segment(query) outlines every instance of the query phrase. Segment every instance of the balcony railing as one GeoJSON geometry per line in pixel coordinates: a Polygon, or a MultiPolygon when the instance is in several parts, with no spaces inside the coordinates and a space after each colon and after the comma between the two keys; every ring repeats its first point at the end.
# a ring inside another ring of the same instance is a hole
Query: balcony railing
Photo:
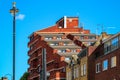
{"type": "Polygon", "coordinates": [[[33,49],[29,50],[28,53],[29,56],[33,54],[31,53],[33,53],[39,49],[40,48],[42,47],[39,45],[35,46],[34,45],[33,49]]]}
{"type": "Polygon", "coordinates": [[[115,50],[119,48],[120,48],[120,40],[104,48],[104,52],[105,54],[110,53],[110,52],[115,50]]]}
{"type": "Polygon", "coordinates": [[[79,54],[79,52],[58,52],[59,55],[64,56],[70,56],[79,54]]]}
{"type": "Polygon", "coordinates": [[[69,48],[73,49],[78,48],[82,48],[80,46],[72,45],[68,45],[64,46],[63,44],[63,46],[59,45],[49,45],[53,48],[58,49],[63,49],[67,48],[65,49],[69,48]]]}
{"type": "Polygon", "coordinates": [[[29,77],[30,79],[31,80],[34,78],[39,76],[39,73],[37,71],[35,72],[30,73],[29,77]]]}
{"type": "Polygon", "coordinates": [[[57,42],[61,41],[68,42],[72,40],[67,39],[45,39],[45,41],[50,42],[57,42]]]}
{"type": "Polygon", "coordinates": [[[80,41],[85,42],[96,42],[98,40],[96,39],[79,39],[80,41]]]}
{"type": "Polygon", "coordinates": [[[30,45],[33,44],[39,40],[38,37],[36,37],[28,43],[28,46],[32,46],[30,45]]]}
{"type": "Polygon", "coordinates": [[[30,64],[32,60],[36,59],[37,57],[38,59],[38,53],[35,53],[29,58],[28,63],[30,64]]]}

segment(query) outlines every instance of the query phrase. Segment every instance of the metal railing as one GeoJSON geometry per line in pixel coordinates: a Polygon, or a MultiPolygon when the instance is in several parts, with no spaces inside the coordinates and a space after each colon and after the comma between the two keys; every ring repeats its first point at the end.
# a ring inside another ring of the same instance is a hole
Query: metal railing
{"type": "Polygon", "coordinates": [[[104,53],[106,54],[119,48],[120,48],[120,40],[104,48],[104,53]]]}

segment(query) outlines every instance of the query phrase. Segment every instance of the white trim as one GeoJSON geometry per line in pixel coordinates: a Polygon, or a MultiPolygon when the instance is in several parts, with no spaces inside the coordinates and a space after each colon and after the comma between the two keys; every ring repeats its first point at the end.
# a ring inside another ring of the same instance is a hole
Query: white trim
{"type": "Polygon", "coordinates": [[[30,59],[30,62],[35,59],[38,57],[34,57],[30,59]]]}
{"type": "Polygon", "coordinates": [[[37,38],[36,40],[32,42],[32,41],[30,42],[32,43],[27,46],[29,47],[33,44],[39,40],[37,38]]]}
{"type": "Polygon", "coordinates": [[[96,73],[100,73],[100,63],[96,63],[96,73]],[[97,71],[97,69],[98,69],[98,70],[97,71]]]}
{"type": "Polygon", "coordinates": [[[39,75],[30,77],[30,79],[31,79],[41,76],[38,74],[39,75]]]}
{"type": "Polygon", "coordinates": [[[54,61],[55,60],[52,60],[46,63],[47,64],[48,64],[54,61]]]}
{"type": "Polygon", "coordinates": [[[64,68],[66,67],[59,67],[61,68],[53,69],[49,70],[48,72],[54,71],[55,70],[59,70],[64,68]]]}
{"type": "Polygon", "coordinates": [[[67,28],[67,23],[66,25],[67,21],[67,17],[65,16],[64,16],[64,28],[67,28]]]}
{"type": "Polygon", "coordinates": [[[38,48],[30,52],[29,55],[31,55],[37,50],[42,47],[40,45],[38,48]]]}
{"type": "Polygon", "coordinates": [[[37,55],[39,56],[43,55],[41,54],[43,53],[39,54],[37,55]]]}

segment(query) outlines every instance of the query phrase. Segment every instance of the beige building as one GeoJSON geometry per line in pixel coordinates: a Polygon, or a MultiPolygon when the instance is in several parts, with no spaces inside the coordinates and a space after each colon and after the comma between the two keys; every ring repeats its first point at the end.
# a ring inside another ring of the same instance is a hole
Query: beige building
{"type": "Polygon", "coordinates": [[[88,71],[89,73],[88,68],[88,59],[91,54],[95,49],[95,47],[94,46],[90,46],[84,49],[77,55],[79,57],[73,56],[72,55],[72,59],[71,57],[67,67],[66,68],[66,80],[88,80],[88,71]]]}

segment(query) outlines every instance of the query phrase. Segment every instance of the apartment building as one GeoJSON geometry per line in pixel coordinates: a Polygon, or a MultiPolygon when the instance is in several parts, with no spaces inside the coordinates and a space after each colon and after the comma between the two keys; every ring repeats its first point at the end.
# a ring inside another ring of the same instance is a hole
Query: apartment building
{"type": "Polygon", "coordinates": [[[50,77],[49,75],[48,80],[66,80],[66,70],[65,70],[67,63],[66,64],[67,59],[68,59],[73,55],[77,55],[80,51],[93,43],[97,41],[96,35],[90,33],[90,30],[86,30],[81,27],[78,26],[79,22],[78,17],[67,17],[65,16],[63,17],[57,21],[55,25],[42,30],[39,30],[35,32],[29,36],[30,41],[28,43],[29,50],[28,53],[29,58],[28,63],[30,66],[28,70],[29,74],[28,80],[39,80],[40,78],[40,73],[38,71],[38,67],[42,67],[42,49],[45,48],[46,50],[46,60],[47,72],[51,73],[50,74],[50,77]]]}
{"type": "Polygon", "coordinates": [[[108,40],[103,41],[103,46],[102,50],[103,49],[101,53],[101,50],[98,54],[97,52],[95,63],[96,71],[94,72],[96,72],[95,76],[95,80],[100,80],[99,78],[101,77],[102,80],[120,80],[120,33],[119,33],[115,35],[107,39],[108,40]]]}
{"type": "Polygon", "coordinates": [[[116,34],[112,36],[105,40],[103,40],[101,45],[99,45],[93,53],[89,60],[90,62],[91,60],[90,66],[91,64],[90,71],[91,72],[93,72],[93,74],[90,74],[91,79],[89,80],[120,80],[120,33],[116,34]]]}

